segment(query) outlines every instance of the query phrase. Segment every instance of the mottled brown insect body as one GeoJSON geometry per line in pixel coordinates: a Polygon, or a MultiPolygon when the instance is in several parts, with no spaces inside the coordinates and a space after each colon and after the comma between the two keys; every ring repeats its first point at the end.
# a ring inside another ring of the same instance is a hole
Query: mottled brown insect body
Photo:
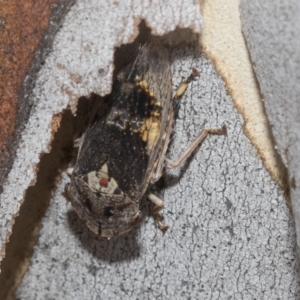
{"type": "MultiPolygon", "coordinates": [[[[172,96],[172,77],[168,53],[158,40],[153,40],[141,48],[134,62],[119,73],[113,85],[109,106],[102,117],[93,121],[85,133],[80,145],[78,157],[74,169],[68,171],[72,182],[66,186],[66,190],[73,207],[80,217],[92,231],[104,237],[110,237],[126,233],[141,222],[142,214],[139,209],[139,202],[150,184],[154,183],[161,177],[166,161],[165,156],[173,126],[174,114],[179,99],[188,84],[197,74],[193,73],[180,87],[174,98],[172,96]]],[[[168,228],[161,221],[158,211],[163,208],[163,201],[151,193],[148,198],[155,203],[154,216],[158,222],[160,229],[164,231],[168,228]]],[[[197,143],[201,142],[208,133],[224,133],[225,127],[221,129],[210,129],[197,143]]],[[[185,158],[197,147],[192,145],[185,156],[180,158],[179,164],[185,158]]],[[[173,162],[168,162],[167,167],[173,168],[173,162]]]]}

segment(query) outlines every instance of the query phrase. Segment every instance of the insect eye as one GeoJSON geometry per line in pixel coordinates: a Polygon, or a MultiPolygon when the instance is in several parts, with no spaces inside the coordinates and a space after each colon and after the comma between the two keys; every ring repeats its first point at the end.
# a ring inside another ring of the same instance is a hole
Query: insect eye
{"type": "Polygon", "coordinates": [[[112,213],[113,207],[105,207],[104,210],[104,216],[109,217],[114,215],[113,211],[112,213]]]}
{"type": "Polygon", "coordinates": [[[114,194],[119,195],[123,194],[122,193],[121,189],[118,187],[114,190],[114,194]]]}

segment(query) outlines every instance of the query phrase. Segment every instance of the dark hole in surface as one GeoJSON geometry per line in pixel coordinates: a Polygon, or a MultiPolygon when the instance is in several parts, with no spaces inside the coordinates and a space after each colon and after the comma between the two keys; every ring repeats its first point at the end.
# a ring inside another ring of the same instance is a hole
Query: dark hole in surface
{"type": "Polygon", "coordinates": [[[109,217],[115,215],[112,213],[113,207],[105,207],[104,210],[104,216],[109,217]]]}
{"type": "Polygon", "coordinates": [[[88,198],[85,199],[85,204],[87,208],[88,208],[91,212],[92,208],[91,200],[88,198]]]}

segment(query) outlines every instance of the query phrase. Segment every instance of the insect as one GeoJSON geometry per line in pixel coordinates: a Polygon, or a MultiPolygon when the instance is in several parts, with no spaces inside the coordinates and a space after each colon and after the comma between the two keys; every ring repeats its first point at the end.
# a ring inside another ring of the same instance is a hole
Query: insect
{"type": "MultiPolygon", "coordinates": [[[[70,183],[66,185],[66,192],[73,207],[79,216],[93,232],[107,238],[123,234],[128,232],[142,221],[142,214],[139,208],[141,198],[147,191],[148,186],[158,181],[162,175],[164,168],[174,168],[179,166],[195,149],[208,134],[227,134],[225,125],[219,129],[204,129],[200,134],[176,161],[166,160],[166,154],[176,113],[179,106],[180,99],[187,87],[189,82],[199,75],[197,70],[193,69],[192,74],[181,84],[173,98],[172,83],[172,75],[168,52],[157,39],[153,39],[141,47],[134,61],[126,67],[116,76],[109,99],[109,104],[102,117],[93,121],[86,131],[79,146],[78,156],[74,168],[67,171],[71,179],[70,183]]],[[[163,201],[153,193],[147,193],[148,198],[155,204],[153,215],[160,229],[164,232],[169,228],[163,222],[159,212],[164,206],[163,201]]]]}

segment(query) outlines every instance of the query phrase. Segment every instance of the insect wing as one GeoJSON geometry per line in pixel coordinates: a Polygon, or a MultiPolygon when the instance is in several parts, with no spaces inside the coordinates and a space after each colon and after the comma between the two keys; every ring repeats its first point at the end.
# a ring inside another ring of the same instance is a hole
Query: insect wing
{"type": "Polygon", "coordinates": [[[114,84],[111,96],[111,105],[104,117],[94,122],[87,131],[78,158],[75,171],[79,176],[100,169],[107,163],[108,174],[114,178],[121,190],[132,198],[140,198],[146,189],[153,171],[153,167],[161,148],[169,113],[172,109],[172,85],[170,65],[167,51],[158,41],[154,40],[142,48],[132,66],[121,72],[114,84]]]}
{"type": "Polygon", "coordinates": [[[154,40],[141,48],[133,64],[129,66],[119,73],[114,83],[108,106],[101,118],[94,119],[85,134],[81,144],[76,164],[71,177],[71,184],[66,187],[74,208],[90,229],[100,235],[108,237],[128,232],[141,221],[142,217],[139,207],[139,201],[147,188],[159,157],[162,153],[167,125],[172,113],[172,86],[170,65],[167,52],[158,41],[154,40]]]}

